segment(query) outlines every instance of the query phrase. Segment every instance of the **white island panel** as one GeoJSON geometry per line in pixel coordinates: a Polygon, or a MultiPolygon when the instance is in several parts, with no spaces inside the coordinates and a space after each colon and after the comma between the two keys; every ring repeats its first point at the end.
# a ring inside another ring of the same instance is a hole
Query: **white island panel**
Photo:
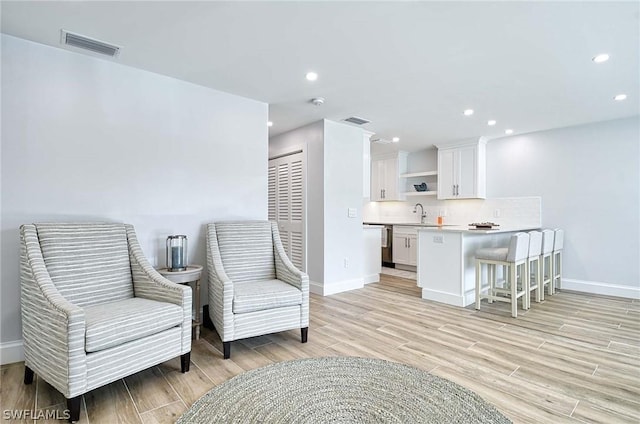
{"type": "Polygon", "coordinates": [[[422,288],[422,298],[461,307],[465,307],[475,302],[475,252],[478,248],[508,246],[511,235],[519,231],[525,231],[529,229],[515,229],[495,231],[472,231],[459,229],[429,228],[421,228],[418,232],[418,286],[422,288]]]}
{"type": "Polygon", "coordinates": [[[364,233],[364,251],[363,272],[364,284],[366,284],[380,281],[380,277],[382,260],[382,232],[385,227],[378,225],[363,225],[364,233]]]}

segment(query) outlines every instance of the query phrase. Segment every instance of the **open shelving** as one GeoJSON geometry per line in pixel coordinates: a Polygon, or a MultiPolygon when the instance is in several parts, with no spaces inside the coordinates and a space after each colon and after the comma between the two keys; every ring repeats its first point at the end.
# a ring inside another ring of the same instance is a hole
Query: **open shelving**
{"type": "Polygon", "coordinates": [[[406,196],[434,196],[438,193],[437,192],[436,190],[430,190],[428,191],[424,191],[420,192],[418,191],[404,192],[403,194],[406,196]]]}
{"type": "MultiPolygon", "coordinates": [[[[409,180],[409,179],[413,178],[422,177],[437,177],[439,171],[419,171],[421,172],[416,172],[400,174],[400,178],[406,179],[405,190],[402,194],[406,196],[434,196],[437,194],[437,190],[419,191],[410,190],[413,186],[409,180]]],[[[430,184],[434,187],[437,185],[434,181],[430,184]]]]}
{"type": "Polygon", "coordinates": [[[423,172],[405,173],[400,175],[401,178],[408,178],[426,176],[437,176],[439,172],[435,171],[421,171],[423,172]]]}

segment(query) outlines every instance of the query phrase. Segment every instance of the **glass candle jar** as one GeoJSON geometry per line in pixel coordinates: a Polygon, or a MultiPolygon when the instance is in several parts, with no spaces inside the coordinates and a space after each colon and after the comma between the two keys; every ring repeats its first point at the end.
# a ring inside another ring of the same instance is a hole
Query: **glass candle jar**
{"type": "Polygon", "coordinates": [[[184,235],[171,235],[167,237],[166,246],[166,260],[168,271],[185,271],[187,268],[187,237],[184,235]]]}

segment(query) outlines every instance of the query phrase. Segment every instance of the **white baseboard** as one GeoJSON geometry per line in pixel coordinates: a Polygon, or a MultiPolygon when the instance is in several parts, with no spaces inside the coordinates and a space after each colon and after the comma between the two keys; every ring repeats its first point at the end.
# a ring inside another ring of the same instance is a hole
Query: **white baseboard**
{"type": "Polygon", "coordinates": [[[436,301],[438,302],[461,307],[465,307],[465,300],[466,302],[465,296],[461,296],[457,294],[455,294],[423,288],[422,289],[422,298],[428,300],[436,301]]]}
{"type": "Polygon", "coordinates": [[[374,283],[375,282],[379,282],[380,280],[380,275],[379,273],[375,273],[377,274],[365,275],[363,279],[364,284],[374,283]]]}
{"type": "Polygon", "coordinates": [[[640,287],[636,287],[617,285],[608,283],[593,281],[587,281],[563,278],[561,281],[561,289],[611,296],[621,297],[635,299],[640,299],[640,287]]]}
{"type": "Polygon", "coordinates": [[[417,272],[417,268],[416,266],[400,264],[395,264],[395,269],[413,272],[417,272]]]}
{"type": "Polygon", "coordinates": [[[3,365],[18,362],[24,361],[24,355],[23,342],[24,341],[20,340],[15,341],[0,343],[0,365],[3,365]]]}
{"type": "Polygon", "coordinates": [[[362,288],[364,287],[364,278],[356,278],[358,279],[347,280],[331,283],[327,283],[323,284],[318,282],[310,281],[310,292],[316,294],[324,296],[330,295],[351,290],[362,288]]]}

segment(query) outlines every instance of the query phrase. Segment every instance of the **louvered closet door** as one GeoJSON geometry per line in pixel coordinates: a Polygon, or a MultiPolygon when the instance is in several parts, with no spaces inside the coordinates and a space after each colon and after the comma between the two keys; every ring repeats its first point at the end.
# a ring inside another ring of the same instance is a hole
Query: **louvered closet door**
{"type": "Polygon", "coordinates": [[[304,230],[304,165],[302,152],[269,161],[269,185],[268,206],[269,220],[277,220],[281,238],[287,254],[295,266],[304,271],[306,267],[304,230]]]}

